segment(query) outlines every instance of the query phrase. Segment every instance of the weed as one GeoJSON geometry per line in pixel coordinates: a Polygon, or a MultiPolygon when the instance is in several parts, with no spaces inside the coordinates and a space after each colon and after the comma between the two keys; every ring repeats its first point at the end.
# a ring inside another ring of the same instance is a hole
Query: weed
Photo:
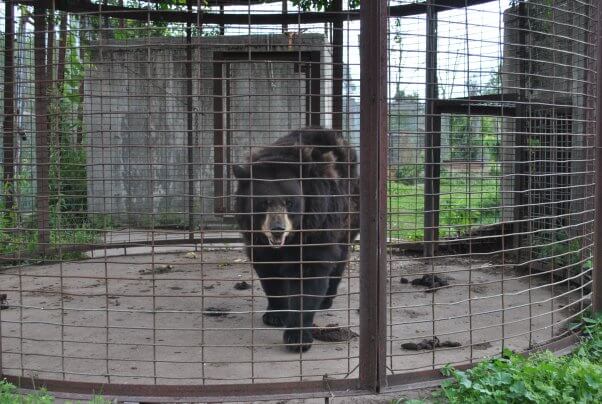
{"type": "Polygon", "coordinates": [[[45,390],[41,390],[35,393],[24,396],[25,395],[19,395],[15,386],[9,383],[5,380],[0,380],[0,403],[5,404],[52,404],[54,401],[53,397],[47,394],[45,390]]]}
{"type": "MultiPolygon", "coordinates": [[[[53,404],[56,400],[43,389],[41,389],[32,394],[24,395],[19,394],[16,387],[5,380],[0,380],[0,404],[53,404]]],[[[94,395],[90,401],[87,402],[90,404],[110,404],[110,401],[100,396],[94,395]]]]}
{"type": "Polygon", "coordinates": [[[402,164],[397,167],[396,178],[401,184],[410,185],[416,184],[418,180],[422,178],[423,172],[423,164],[402,164]]]}
{"type": "MultiPolygon", "coordinates": [[[[441,181],[440,212],[440,237],[456,237],[469,231],[472,226],[479,225],[493,224],[500,220],[501,212],[500,188],[499,179],[485,177],[468,179],[442,175],[441,181]]],[[[389,231],[390,237],[408,240],[419,240],[423,239],[424,191],[423,184],[410,185],[398,182],[390,181],[388,185],[388,193],[389,231]]]]}
{"type": "Polygon", "coordinates": [[[581,346],[572,355],[559,357],[548,351],[525,357],[505,349],[501,357],[484,361],[468,371],[459,371],[447,365],[441,372],[453,379],[443,383],[441,391],[436,394],[437,398],[453,403],[585,403],[602,402],[602,316],[595,320],[583,319],[583,333],[585,338],[581,346]]]}

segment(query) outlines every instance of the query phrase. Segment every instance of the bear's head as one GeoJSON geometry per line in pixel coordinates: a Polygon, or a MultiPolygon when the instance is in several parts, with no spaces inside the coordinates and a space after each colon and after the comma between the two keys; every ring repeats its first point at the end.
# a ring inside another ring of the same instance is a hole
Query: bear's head
{"type": "Polygon", "coordinates": [[[253,238],[261,244],[268,244],[274,248],[280,248],[287,243],[292,244],[298,243],[298,231],[302,228],[301,224],[304,207],[303,192],[299,175],[291,168],[281,164],[259,163],[253,163],[242,166],[238,165],[233,167],[233,173],[238,180],[237,205],[238,221],[243,231],[250,230],[253,234],[253,238]]]}

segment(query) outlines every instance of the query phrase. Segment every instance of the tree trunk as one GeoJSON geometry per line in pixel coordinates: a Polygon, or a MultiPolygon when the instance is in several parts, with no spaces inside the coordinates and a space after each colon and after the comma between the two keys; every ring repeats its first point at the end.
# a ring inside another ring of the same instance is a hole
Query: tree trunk
{"type": "MultiPolygon", "coordinates": [[[[67,36],[68,14],[64,11],[61,15],[59,34],[59,39],[58,60],[57,71],[56,92],[59,103],[61,98],[64,94],[65,67],[67,42],[67,36]]],[[[59,113],[57,116],[56,130],[57,136],[57,151],[59,151],[63,140],[62,117],[63,112],[59,108],[59,113]]]]}
{"type": "Polygon", "coordinates": [[[61,90],[64,83],[65,73],[66,50],[67,46],[67,39],[68,13],[62,13],[61,16],[59,32],[59,44],[58,55],[57,78],[57,82],[61,90]]]}
{"type": "Polygon", "coordinates": [[[49,172],[50,166],[48,112],[48,79],[46,35],[47,29],[47,16],[45,7],[37,6],[34,9],[34,39],[35,87],[36,140],[36,206],[38,237],[38,246],[40,253],[45,254],[50,246],[49,199],[49,172]]]}
{"type": "MultiPolygon", "coordinates": [[[[26,77],[25,58],[25,52],[28,45],[22,40],[16,42],[15,67],[15,108],[16,120],[15,124],[16,131],[14,155],[15,161],[14,171],[16,177],[19,173],[21,168],[21,150],[20,143],[27,140],[27,133],[24,126],[23,118],[25,114],[26,104],[26,98],[24,95],[26,92],[28,80],[26,77]]],[[[31,18],[31,14],[24,5],[19,8],[20,14],[19,26],[17,30],[17,34],[16,38],[25,38],[26,30],[26,25],[31,18]]],[[[15,194],[19,195],[19,184],[15,182],[15,194]]]]}
{"type": "Polygon", "coordinates": [[[12,0],[7,0],[5,8],[5,37],[4,60],[4,94],[3,153],[3,187],[0,191],[0,196],[4,194],[5,208],[8,210],[12,210],[14,206],[15,147],[14,120],[15,120],[14,101],[14,91],[15,87],[14,72],[14,8],[12,0]]]}
{"type": "MultiPolygon", "coordinates": [[[[87,28],[88,30],[87,18],[85,15],[81,15],[78,21],[79,27],[79,56],[81,64],[85,64],[85,55],[86,49],[89,45],[90,42],[87,37],[87,28]]],[[[77,117],[77,128],[76,145],[81,146],[83,142],[83,115],[84,111],[83,107],[84,103],[84,86],[85,78],[80,81],[79,88],[79,100],[80,102],[78,106],[77,117]]]]}

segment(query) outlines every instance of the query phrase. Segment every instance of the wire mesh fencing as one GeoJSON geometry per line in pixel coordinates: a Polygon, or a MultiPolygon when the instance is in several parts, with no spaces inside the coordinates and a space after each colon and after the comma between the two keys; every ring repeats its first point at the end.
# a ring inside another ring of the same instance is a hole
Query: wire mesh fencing
{"type": "Polygon", "coordinates": [[[395,373],[436,368],[447,363],[466,363],[497,354],[505,348],[521,351],[570,334],[568,323],[576,320],[587,308],[591,283],[593,227],[593,125],[594,87],[591,43],[595,29],[595,9],[588,2],[504,2],[499,1],[459,8],[442,6],[427,16],[396,19],[389,29],[389,95],[389,236],[395,246],[388,255],[388,368],[395,373]],[[409,77],[426,77],[419,88],[409,77]],[[418,257],[402,253],[420,250],[418,257]]]}
{"type": "Polygon", "coordinates": [[[591,305],[593,264],[596,23],[596,1],[380,1],[359,5],[357,1],[140,1],[118,0],[46,1],[6,0],[2,10],[2,182],[0,210],[0,375],[22,386],[46,384],[57,390],[80,392],[102,391],[125,395],[251,395],[365,390],[436,377],[444,364],[470,364],[508,348],[524,352],[548,343],[570,343],[570,327],[591,305]]]}

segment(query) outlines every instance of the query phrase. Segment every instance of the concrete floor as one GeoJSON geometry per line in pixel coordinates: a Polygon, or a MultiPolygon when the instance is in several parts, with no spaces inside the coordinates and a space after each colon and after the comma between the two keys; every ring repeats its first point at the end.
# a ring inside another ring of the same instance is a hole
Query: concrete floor
{"type": "MultiPolygon", "coordinates": [[[[359,338],[341,342],[316,342],[309,352],[302,354],[289,354],[281,344],[283,331],[263,326],[261,319],[266,303],[259,283],[240,248],[209,248],[190,255],[191,247],[158,247],[152,255],[146,246],[128,250],[142,255],[119,256],[120,250],[83,261],[0,270],[0,289],[8,295],[9,309],[1,311],[2,367],[5,374],[69,380],[122,383],[195,384],[250,383],[309,380],[322,380],[325,374],[330,378],[357,377],[359,338]],[[207,316],[210,307],[227,311],[227,316],[207,316]],[[244,280],[253,286],[247,290],[235,290],[234,284],[244,280]]],[[[440,259],[428,266],[417,258],[393,255],[389,264],[389,278],[387,286],[388,318],[387,364],[391,373],[428,369],[447,363],[459,363],[500,353],[502,345],[519,351],[557,335],[579,296],[564,283],[549,287],[550,277],[530,277],[484,260],[440,259]],[[450,286],[429,294],[423,287],[400,283],[400,276],[412,280],[433,270],[449,279],[450,286]],[[409,351],[401,348],[402,343],[432,338],[433,333],[441,339],[462,343],[460,348],[441,348],[434,351],[409,351]]],[[[358,254],[354,253],[333,308],[316,316],[316,325],[323,326],[335,323],[359,333],[359,305],[358,254]]]]}

